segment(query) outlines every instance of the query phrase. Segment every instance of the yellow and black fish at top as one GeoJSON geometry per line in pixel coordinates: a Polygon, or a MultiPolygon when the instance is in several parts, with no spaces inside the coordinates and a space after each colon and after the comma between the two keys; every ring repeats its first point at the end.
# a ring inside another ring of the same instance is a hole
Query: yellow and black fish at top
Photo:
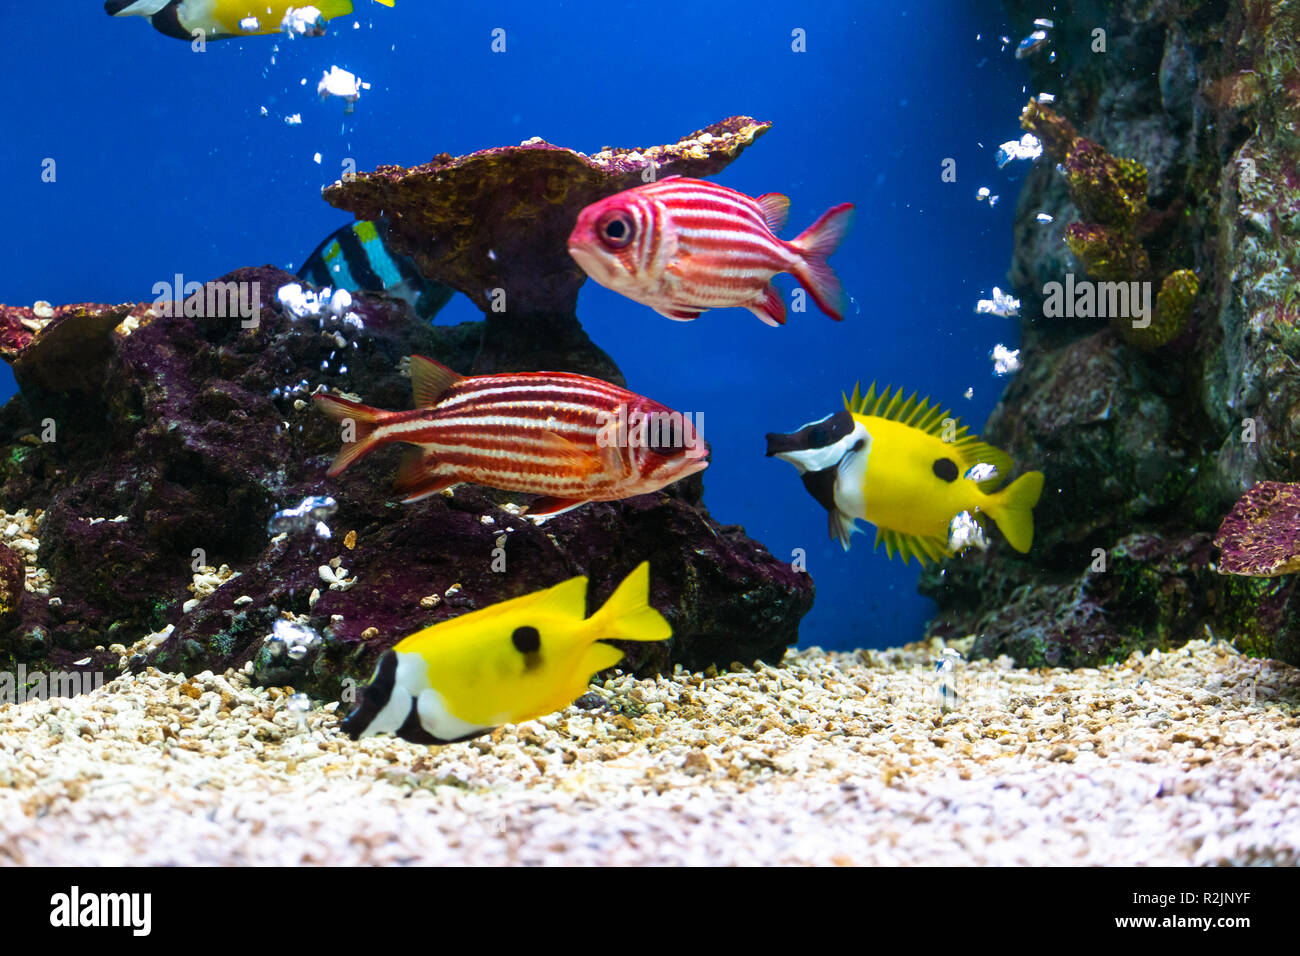
{"type": "Polygon", "coordinates": [[[876,525],[876,549],[883,543],[890,558],[897,552],[905,562],[914,555],[922,565],[950,556],[949,527],[962,512],[992,519],[1014,549],[1027,553],[1034,539],[1032,510],[1042,495],[1044,476],[1035,470],[998,489],[1014,465],[1008,455],[973,436],[948,410],[914,394],[905,400],[901,389],[877,391],[874,382],[864,396],[856,384],[852,396],[845,396],[845,409],[788,434],[768,433],[767,455],[791,462],[799,472],[807,491],[828,510],[830,534],[847,550],[858,518],[876,525]]]}
{"type": "MultiPolygon", "coordinates": [[[[160,32],[168,36],[191,41],[200,30],[205,40],[278,33],[288,9],[311,5],[317,8],[325,20],[353,13],[352,0],[315,0],[309,3],[278,0],[105,0],[105,12],[111,16],[143,16],[160,32]]],[[[392,7],[395,0],[374,0],[385,6],[392,7]]]]}
{"type": "Polygon", "coordinates": [[[454,295],[451,288],[421,276],[410,258],[395,251],[385,241],[386,221],[356,221],[335,231],[319,244],[296,273],[299,278],[320,287],[342,288],[351,291],[383,292],[407,301],[421,318],[431,319],[454,295]]]}

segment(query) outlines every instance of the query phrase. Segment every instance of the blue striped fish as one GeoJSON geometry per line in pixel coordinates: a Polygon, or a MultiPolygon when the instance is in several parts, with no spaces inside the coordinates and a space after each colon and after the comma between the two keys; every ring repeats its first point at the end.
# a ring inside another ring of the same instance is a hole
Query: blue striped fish
{"type": "Polygon", "coordinates": [[[317,286],[327,286],[353,291],[383,292],[408,302],[421,318],[430,319],[445,305],[453,293],[451,288],[421,277],[411,259],[390,249],[382,237],[387,227],[383,220],[373,221],[364,220],[354,222],[335,231],[316,248],[297,272],[298,277],[317,286]]]}

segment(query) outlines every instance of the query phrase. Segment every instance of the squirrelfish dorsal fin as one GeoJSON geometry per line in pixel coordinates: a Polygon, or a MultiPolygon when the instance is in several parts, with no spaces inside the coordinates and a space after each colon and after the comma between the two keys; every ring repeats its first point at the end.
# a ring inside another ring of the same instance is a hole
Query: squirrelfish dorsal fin
{"type": "Polygon", "coordinates": [[[434,406],[440,397],[452,386],[463,379],[463,376],[433,360],[419,355],[411,355],[410,360],[410,368],[415,408],[434,406]]]}
{"type": "Polygon", "coordinates": [[[786,224],[789,215],[790,201],[787,196],[777,193],[767,193],[757,197],[756,201],[769,229],[774,233],[779,232],[786,224]]]}

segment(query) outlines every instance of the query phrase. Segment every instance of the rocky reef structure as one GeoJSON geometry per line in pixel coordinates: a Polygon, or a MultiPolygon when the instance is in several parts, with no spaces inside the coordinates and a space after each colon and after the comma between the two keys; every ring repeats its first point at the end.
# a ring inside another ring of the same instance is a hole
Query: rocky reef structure
{"type": "MultiPolygon", "coordinates": [[[[411,402],[405,357],[419,352],[464,372],[519,367],[530,361],[528,315],[562,338],[537,364],[564,362],[561,369],[621,379],[611,361],[587,340],[572,312],[577,266],[563,267],[563,219],[602,190],[617,191],[658,155],[665,167],[695,174],[717,171],[766,126],[739,118],[718,125],[714,141],[641,151],[641,165],[620,150],[603,167],[565,150],[528,144],[445,162],[454,188],[432,214],[447,262],[435,271],[481,301],[494,283],[506,287],[512,303],[498,337],[480,321],[447,327],[421,322],[399,299],[361,294],[342,307],[280,294],[297,279],[272,267],[241,269],[206,285],[174,309],[154,304],[0,307],[0,354],[14,369],[21,392],[0,411],[0,503],[9,519],[0,553],[0,667],[117,672],[122,661],[191,673],[252,665],[257,681],[336,697],[348,679],[366,680],[379,653],[418,628],[587,573],[590,607],[599,607],[627,571],[647,558],[652,566],[651,600],[674,626],[671,643],[630,645],[627,665],[644,673],[781,658],[813,600],[812,581],[734,527],[717,526],[701,504],[702,475],[632,500],[588,505],[538,526],[520,514],[520,498],[465,484],[410,506],[391,499],[398,450],[382,448],[333,481],[324,472],[339,446],[338,427],[314,410],[309,395],[320,387],[352,393],[379,407],[404,408],[411,402]],[[334,497],[299,521],[279,513],[312,496],[334,497]],[[547,170],[514,181],[500,170],[534,168],[547,170]],[[473,200],[474,168],[488,180],[473,200]],[[529,276],[547,289],[529,293],[529,276]]],[[[378,180],[429,200],[430,180],[390,168],[378,180]]],[[[409,236],[420,200],[387,209],[409,236]]],[[[440,253],[426,250],[419,261],[432,266],[440,253]]]]}
{"type": "MultiPolygon", "coordinates": [[[[949,564],[923,578],[922,589],[940,604],[930,632],[951,638],[973,634],[975,654],[1010,653],[1020,664],[1086,665],[1123,658],[1134,649],[1168,648],[1209,634],[1256,654],[1300,662],[1300,605],[1295,574],[1252,578],[1217,571],[1233,561],[1230,537],[1214,535],[1236,500],[1260,483],[1300,481],[1300,145],[1294,133],[1300,110],[1300,5],[1250,3],[1122,2],[1082,2],[1056,18],[1050,48],[1058,57],[1030,57],[1034,89],[1055,94],[1052,114],[1035,104],[1028,120],[1054,161],[1036,162],[1024,182],[1017,211],[1011,283],[1021,301],[1022,370],[1011,382],[982,434],[1046,476],[1033,550],[1023,558],[1004,548],[949,564]],[[1160,280],[1157,312],[1186,314],[1153,341],[1141,342],[1098,319],[1044,317],[1047,285],[1084,270],[1095,277],[1160,280]]],[[[1018,0],[1006,0],[1013,23],[1027,28],[1041,9],[1018,0]]]]}
{"type": "Polygon", "coordinates": [[[363,219],[385,216],[389,222],[388,242],[398,251],[411,256],[422,274],[466,294],[484,313],[484,334],[471,372],[558,370],[579,370],[622,385],[622,376],[612,361],[588,339],[576,316],[578,291],[587,276],[567,252],[567,240],[580,210],[611,194],[671,175],[702,177],[716,174],[770,128],[770,124],[737,115],[689,135],[675,144],[637,149],[604,148],[591,156],[534,139],[517,146],[488,149],[457,158],[443,153],[412,169],[386,165],[325,188],[323,195],[328,202],[363,219]]]}
{"type": "MultiPolygon", "coordinates": [[[[1038,137],[1048,157],[1055,160],[1068,185],[1070,198],[1085,221],[1071,222],[1065,230],[1065,242],[1091,278],[1111,282],[1151,282],[1158,272],[1153,271],[1149,255],[1140,240],[1141,232],[1151,230],[1153,217],[1147,203],[1147,170],[1140,162],[1112,155],[1097,143],[1081,135],[1064,116],[1034,98],[1021,113],[1021,126],[1038,137]]],[[[1128,344],[1147,349],[1158,348],[1185,332],[1199,283],[1194,270],[1181,268],[1163,277],[1151,314],[1143,318],[1141,326],[1126,314],[1109,315],[1110,327],[1128,344]]]]}

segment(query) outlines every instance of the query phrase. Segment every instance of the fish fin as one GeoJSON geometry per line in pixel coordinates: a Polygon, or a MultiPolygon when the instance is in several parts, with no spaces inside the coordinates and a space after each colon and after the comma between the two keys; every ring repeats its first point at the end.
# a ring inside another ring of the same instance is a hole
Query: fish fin
{"type": "Polygon", "coordinates": [[[909,535],[889,529],[878,528],[873,550],[877,550],[882,542],[891,561],[896,552],[906,566],[913,556],[923,568],[929,562],[937,562],[953,555],[952,551],[947,547],[947,543],[936,537],[909,535]]]}
{"type": "Polygon", "coordinates": [[[860,388],[860,383],[856,383],[852,396],[844,395],[845,406],[852,414],[879,417],[898,422],[928,434],[943,438],[958,446],[968,438],[969,426],[961,425],[960,420],[948,410],[915,392],[904,401],[902,390],[887,386],[880,390],[874,381],[864,395],[860,388]]]}
{"type": "Polygon", "coordinates": [[[600,672],[621,662],[625,656],[624,651],[609,644],[596,641],[586,649],[574,676],[582,682],[582,687],[578,688],[574,698],[581,695],[585,687],[589,685],[591,677],[600,672]]]}
{"type": "Polygon", "coordinates": [[[325,19],[329,19],[350,14],[353,12],[351,0],[317,0],[316,5],[325,19]]]}
{"type": "Polygon", "coordinates": [[[649,642],[666,640],[672,636],[672,628],[662,614],[649,605],[649,562],[643,561],[621,582],[599,611],[592,615],[590,621],[597,640],[621,640],[649,642]]]}
{"type": "Polygon", "coordinates": [[[828,511],[829,534],[832,539],[838,541],[846,552],[851,548],[851,534],[857,530],[856,520],[835,509],[828,511]]]}
{"type": "Polygon", "coordinates": [[[1038,471],[1030,471],[1021,476],[1005,488],[989,496],[982,509],[989,514],[1011,546],[1021,553],[1029,552],[1033,538],[1033,519],[1032,510],[1040,499],[1044,484],[1044,474],[1038,471]]]}
{"type": "Polygon", "coordinates": [[[607,443],[599,447],[598,452],[601,473],[612,476],[630,477],[633,473],[633,465],[629,456],[624,456],[621,447],[616,443],[607,443]]]}
{"type": "Polygon", "coordinates": [[[768,326],[778,327],[786,322],[786,308],[785,303],[779,291],[769,283],[763,291],[761,301],[748,307],[751,312],[768,326]]]}
{"type": "Polygon", "coordinates": [[[789,215],[790,201],[788,197],[779,193],[767,193],[757,197],[756,201],[769,229],[774,233],[779,232],[786,224],[789,215]]]}
{"type": "Polygon", "coordinates": [[[375,0],[375,2],[390,8],[394,7],[395,0],[375,0]]]}
{"type": "Polygon", "coordinates": [[[550,615],[582,621],[586,616],[586,597],[588,581],[587,576],[578,576],[564,581],[541,592],[525,595],[495,606],[493,610],[501,610],[518,602],[521,607],[526,606],[540,617],[550,615]]]}
{"type": "Polygon", "coordinates": [[[809,293],[822,311],[835,320],[842,320],[846,306],[846,297],[838,279],[826,261],[839,245],[852,225],[855,207],[849,202],[830,208],[811,226],[789,243],[801,254],[801,262],[791,270],[800,283],[809,293]]]}
{"type": "Polygon", "coordinates": [[[538,517],[551,518],[587,503],[586,499],[571,499],[549,496],[543,496],[534,500],[528,507],[527,516],[536,518],[538,517]]]}
{"type": "Polygon", "coordinates": [[[546,446],[541,452],[551,454],[562,459],[567,467],[572,469],[581,477],[587,477],[600,471],[602,464],[600,459],[556,432],[545,430],[541,434],[546,446]]]}
{"type": "Polygon", "coordinates": [[[410,369],[415,407],[420,408],[433,406],[448,389],[465,377],[429,358],[413,354],[410,358],[410,369]]]}
{"type": "Polygon", "coordinates": [[[454,479],[443,476],[436,476],[429,474],[432,463],[432,457],[418,447],[408,449],[403,455],[394,484],[394,491],[401,495],[404,503],[411,503],[417,501],[450,487],[458,482],[454,479]]]}
{"type": "Polygon", "coordinates": [[[997,475],[978,483],[979,488],[987,494],[992,492],[1003,483],[1013,467],[1012,459],[1004,452],[981,441],[974,435],[952,443],[963,474],[976,464],[984,463],[992,465],[997,471],[997,475]]]}
{"type": "Polygon", "coordinates": [[[327,477],[335,477],[361,457],[374,449],[377,445],[373,438],[373,433],[386,413],[379,409],[325,393],[320,393],[313,396],[318,409],[335,421],[353,421],[356,433],[352,442],[347,443],[339,452],[327,472],[327,477]]]}
{"type": "Polygon", "coordinates": [[[659,314],[676,321],[691,321],[697,318],[702,312],[685,309],[655,309],[659,314]]]}

